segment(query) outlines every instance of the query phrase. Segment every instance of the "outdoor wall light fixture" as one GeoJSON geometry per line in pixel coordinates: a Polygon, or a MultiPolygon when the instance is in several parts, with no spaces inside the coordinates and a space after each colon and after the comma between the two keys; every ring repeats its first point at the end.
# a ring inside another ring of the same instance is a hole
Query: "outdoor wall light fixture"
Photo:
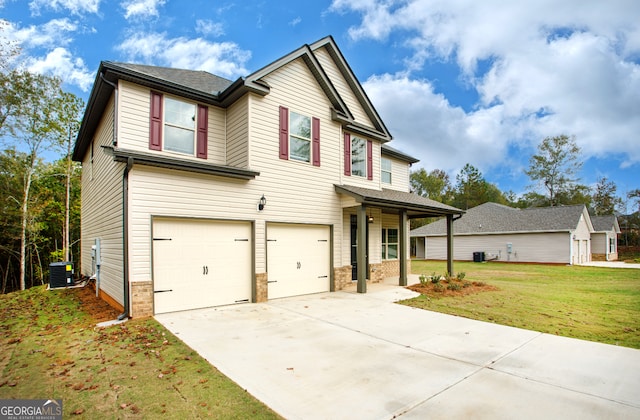
{"type": "Polygon", "coordinates": [[[258,208],[259,211],[265,210],[264,209],[266,205],[266,199],[264,195],[265,194],[263,194],[259,201],[258,208]]]}

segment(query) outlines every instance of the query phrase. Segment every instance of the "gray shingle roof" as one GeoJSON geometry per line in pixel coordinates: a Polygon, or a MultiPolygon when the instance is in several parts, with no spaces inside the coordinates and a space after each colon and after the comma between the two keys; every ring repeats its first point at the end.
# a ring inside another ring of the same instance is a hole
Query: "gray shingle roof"
{"type": "Polygon", "coordinates": [[[335,188],[338,193],[346,194],[355,198],[358,202],[373,206],[393,208],[402,208],[410,210],[414,212],[427,213],[434,216],[450,214],[459,214],[464,213],[464,211],[418,195],[416,194],[388,189],[376,190],[347,185],[334,185],[335,188]]]}
{"type": "Polygon", "coordinates": [[[117,62],[111,62],[110,64],[161,80],[167,81],[193,89],[206,93],[216,95],[230,86],[233,82],[229,80],[204,71],[199,71],[153,66],[127,63],[117,62]]]}
{"type": "MultiPolygon", "coordinates": [[[[585,205],[562,206],[541,208],[517,209],[495,203],[486,203],[468,210],[462,217],[454,222],[454,234],[472,234],[493,233],[563,231],[575,230],[585,209],[585,205]]],[[[411,231],[410,236],[437,236],[446,234],[446,221],[439,220],[411,231]]]]}
{"type": "Polygon", "coordinates": [[[591,216],[591,220],[594,228],[594,231],[599,232],[616,230],[619,234],[619,229],[617,224],[617,220],[615,215],[605,215],[601,216],[591,216]]]}

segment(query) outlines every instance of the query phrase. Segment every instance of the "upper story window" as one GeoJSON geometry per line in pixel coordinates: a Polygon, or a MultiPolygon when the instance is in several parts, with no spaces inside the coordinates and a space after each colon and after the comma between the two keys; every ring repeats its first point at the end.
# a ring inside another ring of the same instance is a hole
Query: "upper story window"
{"type": "Polygon", "coordinates": [[[305,162],[310,162],[311,154],[311,118],[294,112],[290,112],[289,146],[289,158],[305,162]]]}
{"type": "Polygon", "coordinates": [[[207,159],[208,151],[208,107],[172,98],[166,97],[160,93],[151,91],[149,148],[152,150],[176,152],[207,159]]]}
{"type": "Polygon", "coordinates": [[[164,149],[166,150],[193,155],[195,148],[195,130],[196,106],[192,104],[170,98],[165,98],[164,107],[164,149]]]}
{"type": "Polygon", "coordinates": [[[381,180],[383,183],[390,184],[392,183],[392,163],[390,159],[385,158],[381,158],[381,180]]]}
{"type": "Polygon", "coordinates": [[[283,106],[279,106],[279,158],[285,160],[295,160],[303,162],[312,162],[313,166],[320,166],[320,120],[315,117],[310,117],[294,112],[283,106]]]}
{"type": "Polygon", "coordinates": [[[369,180],[373,180],[373,144],[371,140],[367,140],[357,137],[352,137],[350,133],[346,132],[344,135],[344,175],[349,176],[353,175],[365,177],[369,180]]]}
{"type": "Polygon", "coordinates": [[[351,175],[366,177],[367,175],[367,156],[366,141],[358,137],[351,137],[351,175]]]}

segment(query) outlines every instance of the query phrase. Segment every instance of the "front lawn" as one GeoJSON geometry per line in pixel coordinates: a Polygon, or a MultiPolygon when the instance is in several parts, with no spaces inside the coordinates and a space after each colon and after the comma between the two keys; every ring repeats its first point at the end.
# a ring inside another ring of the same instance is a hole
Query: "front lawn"
{"type": "MultiPolygon", "coordinates": [[[[422,295],[416,298],[400,302],[406,305],[469,318],[559,335],[640,349],[640,270],[573,266],[529,265],[525,264],[454,262],[455,273],[464,272],[466,282],[483,282],[491,286],[495,286],[498,290],[444,297],[422,295]]],[[[443,275],[446,270],[446,262],[422,261],[412,261],[412,273],[430,275],[435,272],[443,275]]]]}
{"type": "Polygon", "coordinates": [[[95,298],[94,291],[88,288],[48,291],[43,287],[35,287],[26,291],[0,295],[0,339],[2,343],[0,355],[0,399],[63,399],[63,418],[157,418],[164,417],[185,419],[194,418],[255,418],[262,419],[279,418],[276,414],[222,374],[153,319],[135,320],[105,328],[95,328],[96,322],[115,318],[117,314],[102,301],[95,298]]]}

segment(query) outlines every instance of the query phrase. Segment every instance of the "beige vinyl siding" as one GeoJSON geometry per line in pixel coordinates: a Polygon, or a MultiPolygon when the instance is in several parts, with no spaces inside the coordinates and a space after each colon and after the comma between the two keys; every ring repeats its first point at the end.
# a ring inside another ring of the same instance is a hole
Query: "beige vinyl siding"
{"type": "Polygon", "coordinates": [[[81,223],[81,258],[82,274],[92,276],[92,265],[91,248],[97,237],[101,240],[101,257],[100,288],[119,303],[123,305],[123,219],[122,178],[124,165],[114,162],[112,157],[106,153],[101,146],[111,146],[113,139],[113,119],[114,101],[112,96],[99,125],[93,140],[93,165],[91,161],[91,147],[83,158],[81,209],[82,214],[81,223]]]}
{"type": "MultiPolygon", "coordinates": [[[[533,233],[511,234],[481,235],[455,235],[454,240],[454,260],[473,261],[473,252],[485,252],[487,260],[493,255],[498,257],[497,261],[514,262],[570,263],[570,248],[571,238],[569,232],[559,232],[555,233],[533,233]],[[507,242],[512,244],[512,254],[507,253],[507,242]]],[[[446,260],[446,236],[426,237],[426,259],[446,260]]]]}
{"type": "Polygon", "coordinates": [[[249,133],[248,129],[249,125],[249,95],[245,95],[231,106],[227,110],[227,147],[226,151],[227,157],[227,165],[243,168],[248,168],[249,156],[249,152],[248,148],[249,144],[249,133]]]}
{"type": "MultiPolygon", "coordinates": [[[[302,59],[298,59],[266,76],[265,80],[271,87],[270,95],[260,97],[253,95],[249,97],[250,121],[250,168],[261,173],[251,185],[256,188],[254,195],[259,198],[263,192],[267,200],[267,206],[264,216],[270,221],[292,222],[325,225],[337,225],[341,223],[340,199],[333,186],[340,183],[342,151],[342,135],[340,125],[331,120],[331,105],[324,93],[302,59]],[[320,121],[320,146],[321,164],[318,168],[310,163],[279,159],[279,106],[285,106],[291,111],[312,117],[317,117],[320,121]]],[[[335,252],[341,248],[341,233],[338,229],[334,236],[335,252]]],[[[336,266],[340,265],[339,255],[333,255],[336,266]]]]}
{"type": "MultiPolygon", "coordinates": [[[[119,124],[118,147],[126,149],[150,153],[157,153],[197,161],[202,161],[195,156],[190,156],[185,154],[167,151],[158,152],[149,150],[149,124],[150,102],[150,89],[130,82],[120,81],[119,89],[120,97],[120,111],[118,117],[119,124]]],[[[226,165],[226,133],[225,110],[218,107],[208,106],[208,154],[207,161],[217,164],[226,165]]],[[[166,95],[179,99],[178,97],[166,95]]]]}
{"type": "Polygon", "coordinates": [[[350,111],[353,115],[356,122],[365,126],[373,128],[374,126],[350,87],[328,52],[324,47],[314,51],[314,53],[334,86],[350,111]]]}

